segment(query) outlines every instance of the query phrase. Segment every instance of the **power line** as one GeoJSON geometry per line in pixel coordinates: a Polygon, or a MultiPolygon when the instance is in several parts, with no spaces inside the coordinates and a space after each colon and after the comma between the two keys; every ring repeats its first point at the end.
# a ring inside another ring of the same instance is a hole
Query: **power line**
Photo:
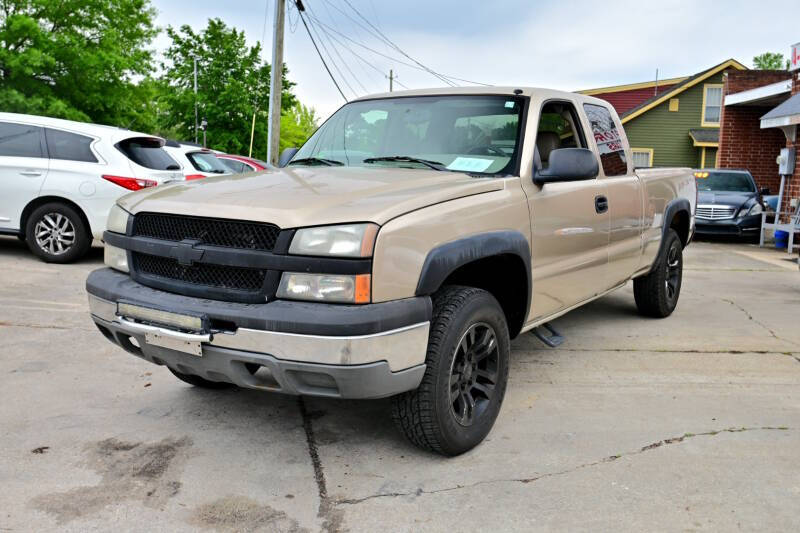
{"type": "MultiPolygon", "coordinates": [[[[324,59],[318,47],[316,42],[313,37],[304,17],[303,12],[300,8],[302,5],[301,3],[298,7],[298,11],[300,19],[304,26],[311,41],[326,70],[337,89],[345,101],[346,103],[348,99],[344,94],[341,88],[331,72],[331,71],[324,59]]],[[[280,1],[282,0],[275,0],[280,1]]]]}
{"type": "MultiPolygon", "coordinates": [[[[372,53],[390,60],[398,64],[406,66],[413,69],[425,71],[425,69],[416,65],[388,55],[355,40],[326,24],[317,18],[307,15],[309,19],[313,19],[317,24],[326,28],[331,32],[352,43],[359,47],[364,49],[372,53]]],[[[446,75],[447,78],[472,84],[486,86],[492,86],[490,84],[459,78],[454,76],[446,75]]]]}
{"type": "Polygon", "coordinates": [[[317,37],[318,41],[321,46],[323,51],[327,56],[334,69],[338,74],[341,81],[346,85],[350,92],[357,96],[356,92],[350,84],[330,52],[327,47],[324,40],[316,26],[310,18],[309,20],[309,26],[317,37]]]}
{"type": "MultiPolygon", "coordinates": [[[[381,77],[381,79],[385,77],[385,71],[381,69],[365,59],[357,53],[345,42],[341,40],[327,31],[318,18],[314,20],[326,34],[331,39],[337,43],[362,63],[378,73],[381,77]]],[[[395,79],[395,82],[403,88],[408,89],[408,87],[395,79]]]]}
{"type": "MultiPolygon", "coordinates": [[[[376,83],[374,74],[364,67],[364,62],[361,58],[356,57],[360,69],[366,79],[379,85],[383,83],[380,77],[376,83]]],[[[328,31],[323,28],[329,39],[334,40],[341,47],[348,51],[351,55],[355,55],[348,45],[329,33],[328,31]]],[[[337,24],[340,28],[341,26],[336,19],[336,16],[329,7],[328,2],[323,2],[323,6],[328,16],[332,23],[337,24]]],[[[355,26],[353,26],[354,33],[357,38],[361,38],[360,34],[355,26]]]]}
{"type": "Polygon", "coordinates": [[[387,37],[382,31],[377,28],[353,6],[349,0],[343,0],[350,8],[354,12],[376,32],[384,40],[397,51],[423,69],[439,79],[452,86],[456,85],[446,77],[434,71],[409,55],[387,37]]]}
{"type": "MultiPolygon", "coordinates": [[[[318,35],[320,31],[327,37],[329,43],[334,52],[337,56],[344,67],[350,74],[353,79],[362,89],[366,93],[370,92],[361,82],[351,69],[348,64],[341,55],[330,36],[325,29],[320,27],[321,28],[314,28],[318,35]]],[[[350,87],[354,94],[358,95],[347,82],[340,70],[339,71],[348,87],[350,87]]],[[[316,15],[313,11],[313,9],[310,4],[307,7],[311,14],[316,15]]],[[[314,27],[313,22],[311,27],[314,27]]]]}

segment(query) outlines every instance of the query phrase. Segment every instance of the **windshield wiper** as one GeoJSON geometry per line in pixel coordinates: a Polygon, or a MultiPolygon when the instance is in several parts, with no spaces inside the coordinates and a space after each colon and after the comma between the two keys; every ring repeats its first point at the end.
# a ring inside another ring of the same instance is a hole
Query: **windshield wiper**
{"type": "Polygon", "coordinates": [[[314,157],[308,157],[290,161],[287,165],[300,164],[312,164],[316,163],[325,165],[330,166],[341,166],[344,164],[339,161],[329,159],[314,157]]]}
{"type": "Polygon", "coordinates": [[[378,162],[388,161],[407,162],[418,163],[438,171],[447,171],[446,167],[440,162],[423,159],[407,156],[384,156],[382,157],[373,157],[364,159],[363,162],[368,164],[378,162]]]}

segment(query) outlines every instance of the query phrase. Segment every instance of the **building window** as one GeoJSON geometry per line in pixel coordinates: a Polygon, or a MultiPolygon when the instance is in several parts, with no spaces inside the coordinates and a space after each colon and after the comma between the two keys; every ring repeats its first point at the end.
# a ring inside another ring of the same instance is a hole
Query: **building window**
{"type": "Polygon", "coordinates": [[[635,168],[651,167],[653,164],[653,152],[654,152],[652,148],[631,148],[632,154],[633,163],[635,168]]]}
{"type": "Polygon", "coordinates": [[[702,126],[719,126],[722,101],[722,90],[723,86],[720,84],[704,84],[703,101],[703,107],[701,123],[702,126]]]}
{"type": "Polygon", "coordinates": [[[670,112],[678,112],[679,110],[679,99],[677,98],[671,98],[669,101],[669,108],[668,108],[670,112]]]}

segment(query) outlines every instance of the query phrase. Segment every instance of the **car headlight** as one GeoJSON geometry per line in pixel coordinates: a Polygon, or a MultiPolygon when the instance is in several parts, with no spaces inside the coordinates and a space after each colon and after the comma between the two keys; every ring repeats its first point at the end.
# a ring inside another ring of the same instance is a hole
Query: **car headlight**
{"type": "Polygon", "coordinates": [[[130,214],[119,206],[116,203],[109,212],[107,220],[107,230],[116,233],[125,234],[127,230],[127,227],[130,214]]]}
{"type": "Polygon", "coordinates": [[[370,302],[371,294],[371,278],[370,274],[347,275],[313,274],[290,272],[283,272],[277,293],[278,298],[286,299],[338,303],[364,304],[370,302]]]}
{"type": "Polygon", "coordinates": [[[289,253],[296,255],[347,257],[357,258],[372,257],[378,226],[370,223],[353,224],[326,226],[300,229],[296,231],[289,248],[289,253]]]}
{"type": "Polygon", "coordinates": [[[755,215],[760,214],[763,212],[763,207],[760,203],[756,202],[750,207],[745,216],[755,215]]]}

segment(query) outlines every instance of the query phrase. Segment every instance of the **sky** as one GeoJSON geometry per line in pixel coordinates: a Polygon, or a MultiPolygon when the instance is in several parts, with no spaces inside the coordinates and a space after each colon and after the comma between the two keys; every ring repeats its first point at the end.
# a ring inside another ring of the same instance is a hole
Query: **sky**
{"type": "MultiPolygon", "coordinates": [[[[399,83],[411,89],[444,86],[444,82],[416,65],[415,61],[436,72],[485,84],[544,87],[568,91],[654,80],[657,68],[659,79],[691,75],[732,57],[751,67],[753,56],[768,51],[789,55],[790,44],[800,41],[800,29],[787,1],[690,0],[631,1],[539,0],[303,0],[315,39],[347,99],[389,90],[388,70],[393,69],[399,83]],[[379,39],[370,23],[409,57],[379,39]]],[[[158,11],[157,24],[162,27],[188,24],[198,31],[214,16],[245,32],[250,45],[263,40],[266,61],[271,61],[273,14],[276,0],[151,0],[158,11]]],[[[293,6],[287,9],[284,61],[300,101],[314,108],[322,120],[345,103],[325,70],[293,6]]],[[[156,50],[164,50],[170,42],[163,33],[154,43],[156,50]]]]}

